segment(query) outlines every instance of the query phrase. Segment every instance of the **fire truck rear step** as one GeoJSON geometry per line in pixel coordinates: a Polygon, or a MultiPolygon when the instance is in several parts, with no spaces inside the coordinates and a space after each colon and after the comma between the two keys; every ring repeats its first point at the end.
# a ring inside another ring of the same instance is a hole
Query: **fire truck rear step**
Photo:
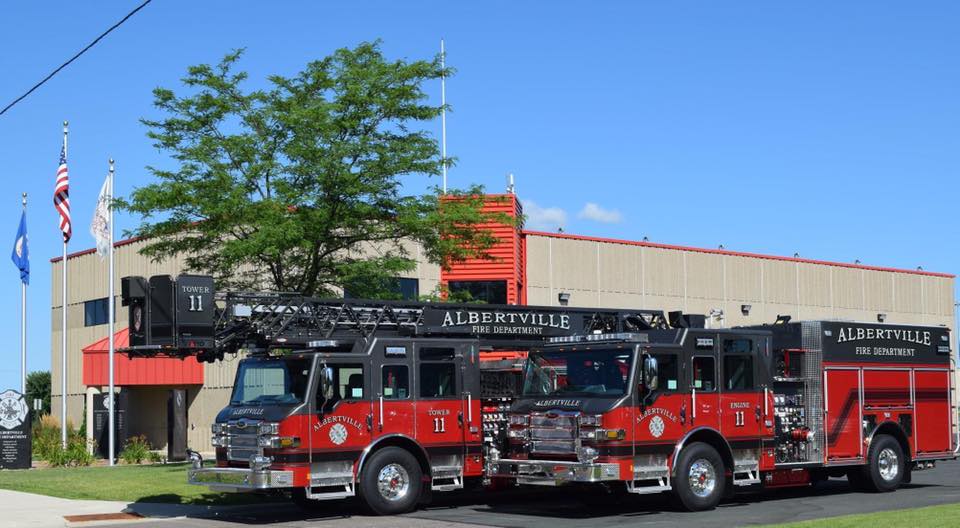
{"type": "Polygon", "coordinates": [[[463,489],[463,480],[462,467],[458,466],[436,466],[431,469],[432,480],[431,487],[432,491],[449,491],[463,489]]]}

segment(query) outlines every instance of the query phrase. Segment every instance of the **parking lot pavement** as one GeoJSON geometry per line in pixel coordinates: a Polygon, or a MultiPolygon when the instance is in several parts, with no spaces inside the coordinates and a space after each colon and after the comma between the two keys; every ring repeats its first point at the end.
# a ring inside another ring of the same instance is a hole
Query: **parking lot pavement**
{"type": "Polygon", "coordinates": [[[619,500],[600,494],[571,489],[543,489],[488,493],[438,494],[430,507],[397,517],[372,517],[364,515],[356,501],[323,504],[322,514],[305,514],[288,504],[224,514],[216,518],[186,518],[133,523],[138,528],[223,528],[239,526],[275,525],[292,528],[422,527],[426,528],[459,527],[474,525],[526,528],[582,528],[586,526],[651,527],[688,526],[728,528],[739,526],[778,523],[853,514],[960,502],[960,461],[940,462],[935,470],[915,472],[913,483],[893,493],[875,494],[852,491],[844,479],[832,479],[815,487],[745,493],[725,501],[715,511],[695,513],[681,512],[672,509],[665,495],[632,496],[619,500]]]}

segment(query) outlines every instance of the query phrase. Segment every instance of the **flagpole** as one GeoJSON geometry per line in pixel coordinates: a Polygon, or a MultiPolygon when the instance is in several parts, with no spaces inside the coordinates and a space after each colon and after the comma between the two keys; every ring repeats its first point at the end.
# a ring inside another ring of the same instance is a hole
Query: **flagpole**
{"type": "MultiPolygon", "coordinates": [[[[67,308],[67,263],[68,259],[67,250],[67,240],[64,236],[63,247],[62,274],[62,315],[61,338],[61,441],[63,449],[67,449],[67,308]]],[[[64,158],[67,154],[68,121],[63,121],[63,142],[64,158]]]]}
{"type": "MultiPolygon", "coordinates": [[[[21,392],[25,395],[27,391],[26,382],[26,341],[27,337],[26,310],[26,283],[21,276],[21,392]]],[[[25,216],[27,204],[27,194],[25,191],[22,195],[22,211],[25,216]]],[[[26,245],[26,239],[23,244],[26,245]]]]}
{"type": "Polygon", "coordinates": [[[441,155],[442,159],[442,187],[444,196],[447,192],[447,166],[446,135],[446,114],[445,81],[445,49],[444,40],[441,39],[440,47],[441,77],[441,103],[442,111],[441,115],[442,127],[442,138],[441,145],[442,151],[441,155]]]}
{"type": "Polygon", "coordinates": [[[114,224],[112,203],[113,197],[114,175],[114,159],[109,159],[109,186],[108,193],[109,200],[108,204],[109,216],[109,245],[108,256],[109,260],[108,269],[109,291],[108,297],[109,339],[109,394],[110,401],[108,426],[109,430],[109,465],[113,466],[115,462],[115,410],[116,400],[114,392],[114,359],[115,353],[114,330],[115,310],[114,287],[114,249],[113,245],[114,235],[114,224]]]}

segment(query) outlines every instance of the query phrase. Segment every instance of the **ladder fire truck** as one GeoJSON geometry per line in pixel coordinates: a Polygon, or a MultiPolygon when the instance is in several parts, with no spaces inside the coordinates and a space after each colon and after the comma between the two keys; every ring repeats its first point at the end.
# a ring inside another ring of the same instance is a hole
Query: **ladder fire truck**
{"type": "Polygon", "coordinates": [[[888,492],[911,479],[911,472],[956,456],[953,361],[948,328],[830,321],[792,322],[784,316],[771,325],[725,329],[705,329],[703,316],[643,310],[325,300],[283,294],[229,293],[216,296],[209,276],[124,278],[123,301],[129,307],[131,356],[190,356],[211,362],[230,354],[242,354],[230,403],[218,416],[212,430],[217,465],[208,466],[193,452],[188,481],[226,491],[284,492],[303,505],[358,495],[376,514],[407,512],[435,492],[459,489],[472,484],[595,485],[639,494],[669,492],[687,510],[709,509],[737,489],[802,486],[833,476],[847,476],[856,487],[888,492]]]}

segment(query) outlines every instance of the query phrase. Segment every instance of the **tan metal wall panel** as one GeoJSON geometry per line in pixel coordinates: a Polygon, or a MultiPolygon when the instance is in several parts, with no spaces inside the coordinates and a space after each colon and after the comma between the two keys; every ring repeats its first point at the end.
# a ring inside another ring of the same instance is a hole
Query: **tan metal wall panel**
{"type": "Polygon", "coordinates": [[[743,301],[743,303],[751,303],[762,302],[763,279],[762,274],[762,261],[758,259],[735,256],[726,256],[725,260],[726,276],[726,290],[728,299],[743,301]]]}
{"type": "Polygon", "coordinates": [[[894,280],[890,273],[870,270],[865,270],[863,273],[863,278],[865,301],[865,310],[879,313],[886,313],[894,310],[893,298],[894,280]]]}
{"type": "Polygon", "coordinates": [[[688,299],[695,298],[720,300],[724,299],[724,275],[725,255],[690,252],[684,252],[685,261],[686,286],[685,290],[688,299]]]}
{"type": "Polygon", "coordinates": [[[894,311],[904,313],[920,313],[923,309],[923,302],[922,297],[924,292],[922,276],[898,273],[894,275],[894,287],[896,294],[894,311]]]}
{"type": "Polygon", "coordinates": [[[534,236],[526,236],[527,268],[526,278],[528,290],[528,303],[535,304],[529,298],[530,292],[529,288],[542,288],[549,289],[551,284],[551,274],[549,270],[551,245],[554,239],[546,237],[534,236]]]}
{"type": "Polygon", "coordinates": [[[764,295],[764,302],[774,304],[798,305],[798,301],[797,263],[784,261],[764,260],[763,265],[764,295]]]}
{"type": "Polygon", "coordinates": [[[647,295],[654,295],[683,298],[685,285],[684,266],[684,252],[666,249],[644,247],[644,276],[645,288],[647,295]]]}
{"type": "Polygon", "coordinates": [[[815,306],[821,308],[831,308],[831,270],[825,266],[803,263],[798,264],[799,280],[799,304],[804,305],[815,306]]]}
{"type": "Polygon", "coordinates": [[[851,309],[862,310],[864,305],[864,295],[862,270],[849,268],[832,267],[833,283],[833,291],[834,305],[836,309],[851,309]]]}
{"type": "Polygon", "coordinates": [[[596,242],[561,239],[553,239],[552,244],[554,289],[563,291],[572,290],[598,292],[598,251],[596,242]]]}
{"type": "Polygon", "coordinates": [[[641,290],[641,273],[639,247],[620,244],[598,244],[597,248],[599,252],[599,283],[601,292],[618,292],[640,294],[641,290]]]}

